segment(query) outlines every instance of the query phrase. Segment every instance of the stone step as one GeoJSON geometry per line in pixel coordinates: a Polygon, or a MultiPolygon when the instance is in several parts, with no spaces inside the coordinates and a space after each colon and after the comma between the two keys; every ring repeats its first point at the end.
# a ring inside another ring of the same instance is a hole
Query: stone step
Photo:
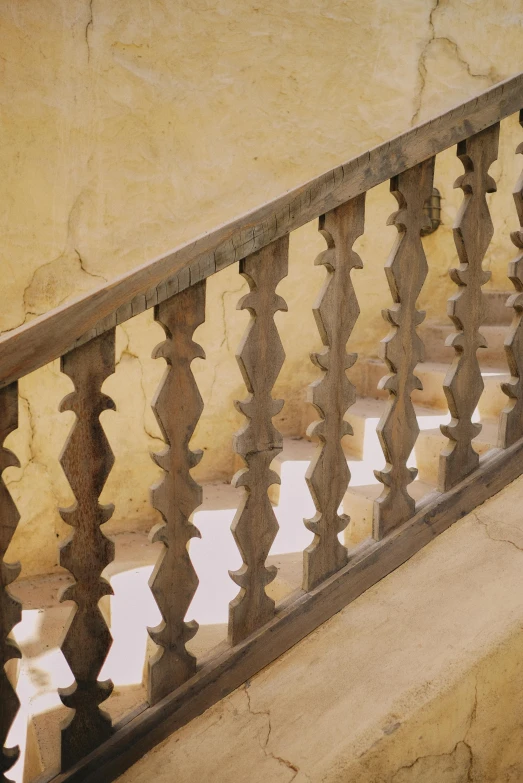
{"type": "MultiPolygon", "coordinates": [[[[450,320],[447,324],[429,323],[421,325],[419,332],[425,348],[426,361],[446,364],[450,364],[454,358],[455,352],[452,347],[446,345],[447,338],[456,331],[450,320]]],[[[504,341],[508,332],[508,325],[483,325],[480,330],[487,343],[487,347],[478,349],[478,357],[481,367],[506,368],[504,341]]]]}
{"type": "MultiPolygon", "coordinates": [[[[386,400],[377,400],[368,398],[357,399],[355,404],[350,408],[345,419],[351,424],[354,434],[345,439],[345,451],[347,455],[362,460],[369,461],[378,456],[378,462],[384,457],[380,446],[376,431],[378,423],[387,406],[386,400]]],[[[449,413],[415,405],[416,414],[420,431],[433,430],[449,420],[449,413]]]]}
{"type": "Polygon", "coordinates": [[[507,297],[514,291],[500,291],[484,289],[483,294],[486,301],[486,316],[483,324],[488,326],[495,325],[506,325],[510,324],[513,316],[513,309],[506,306],[507,297]]]}
{"type": "MultiPolygon", "coordinates": [[[[346,546],[353,547],[372,536],[372,526],[374,502],[381,494],[384,488],[376,479],[375,482],[363,485],[350,485],[344,497],[343,504],[343,510],[350,518],[350,522],[344,533],[344,541],[346,546]]],[[[417,479],[408,488],[409,494],[418,502],[434,491],[434,486],[417,479]]]]}
{"type": "MultiPolygon", "coordinates": [[[[447,444],[448,440],[438,427],[433,429],[421,430],[415,445],[415,457],[419,480],[436,486],[438,479],[439,457],[442,450],[447,444]]],[[[480,455],[497,446],[498,434],[498,421],[485,420],[481,422],[482,428],[479,436],[473,440],[473,447],[480,455]]]]}
{"type": "MultiPolygon", "coordinates": [[[[360,464],[349,461],[352,477],[343,502],[343,511],[352,518],[344,534],[346,546],[354,546],[372,535],[373,504],[383,490],[383,485],[373,477],[373,469],[381,469],[384,464],[384,457],[376,432],[368,428],[365,440],[365,452],[360,464]]],[[[409,485],[408,492],[418,502],[436,489],[438,479],[439,455],[449,440],[441,432],[439,425],[449,421],[449,415],[434,415],[434,411],[428,411],[429,415],[424,417],[428,409],[417,409],[418,420],[420,431],[408,465],[418,469],[417,479],[409,485]]],[[[483,420],[481,433],[473,442],[475,450],[481,455],[497,445],[498,427],[497,421],[483,420]]],[[[373,424],[380,409],[385,403],[367,401],[366,410],[373,424]]]]}
{"type": "MultiPolygon", "coordinates": [[[[415,390],[412,395],[413,404],[440,411],[448,410],[447,402],[443,389],[443,384],[449,365],[432,362],[419,363],[416,369],[416,374],[422,382],[423,390],[415,390]]],[[[482,419],[494,419],[498,417],[501,411],[507,405],[507,398],[500,388],[501,383],[508,380],[510,376],[507,370],[485,368],[481,371],[485,387],[478,405],[479,414],[482,419]]],[[[380,360],[367,359],[357,362],[353,369],[351,378],[361,396],[376,399],[386,399],[388,393],[377,388],[379,381],[386,373],[386,365],[380,360]]]]}

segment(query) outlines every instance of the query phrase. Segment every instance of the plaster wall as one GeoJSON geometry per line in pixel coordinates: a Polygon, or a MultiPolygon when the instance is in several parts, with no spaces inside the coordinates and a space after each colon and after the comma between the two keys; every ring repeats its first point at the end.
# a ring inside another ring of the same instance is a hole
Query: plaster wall
{"type": "MultiPolygon", "coordinates": [[[[518,0],[371,0],[366,3],[339,0],[220,2],[50,0],[34,3],[4,0],[0,1],[0,98],[2,105],[0,143],[0,264],[3,296],[0,330],[6,331],[255,206],[479,92],[523,68],[520,9],[518,0]]],[[[25,574],[57,569],[57,543],[69,533],[56,509],[74,501],[57,459],[72,423],[72,413],[58,414],[58,402],[72,387],[55,362],[21,381],[20,427],[6,442],[19,456],[22,468],[9,468],[4,475],[23,516],[8,557],[21,560],[25,574]]],[[[148,453],[163,446],[149,404],[163,372],[163,362],[148,358],[163,333],[148,313],[117,329],[117,372],[103,387],[116,401],[118,413],[106,412],[102,418],[117,459],[101,500],[117,504],[107,532],[131,526],[148,526],[157,520],[148,503],[148,487],[159,475],[148,453]]],[[[233,471],[232,435],[242,423],[231,402],[246,393],[233,355],[249,316],[234,309],[247,284],[231,267],[208,281],[207,322],[196,333],[208,360],[195,362],[195,372],[206,407],[193,441],[205,456],[195,474],[200,479],[227,479],[233,471]]],[[[307,358],[320,344],[311,309],[325,274],[312,261],[325,244],[312,224],[292,234],[289,277],[279,286],[290,312],[277,315],[287,358],[274,394],[287,400],[277,426],[293,435],[303,428],[305,388],[319,374],[307,358]]],[[[382,269],[397,232],[384,224],[396,205],[386,183],[368,194],[366,235],[357,243],[366,268],[354,275],[362,312],[351,346],[363,356],[375,356],[387,329],[379,313],[391,300],[382,269]]],[[[444,317],[446,297],[453,291],[446,272],[456,259],[450,228],[462,195],[451,184],[463,170],[452,149],[438,157],[435,182],[443,194],[443,227],[424,241],[431,271],[420,302],[430,318],[444,317]]],[[[491,168],[500,190],[490,198],[497,231],[486,262],[494,288],[506,288],[505,265],[513,254],[507,233],[517,225],[511,195],[518,168],[513,152],[522,135],[515,118],[503,124],[501,159],[491,168]]]]}

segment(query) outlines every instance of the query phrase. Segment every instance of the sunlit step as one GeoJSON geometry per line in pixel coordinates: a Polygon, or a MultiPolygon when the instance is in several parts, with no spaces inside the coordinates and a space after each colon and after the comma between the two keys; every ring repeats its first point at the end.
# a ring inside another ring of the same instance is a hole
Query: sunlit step
{"type": "MultiPolygon", "coordinates": [[[[424,482],[436,485],[438,480],[439,456],[442,450],[447,446],[448,440],[441,432],[440,428],[435,428],[421,431],[416,442],[415,449],[416,464],[418,471],[418,478],[424,482]]],[[[474,439],[473,446],[477,453],[481,455],[485,453],[490,449],[497,446],[498,432],[499,427],[497,421],[487,420],[481,422],[482,429],[478,437],[474,439]]]]}
{"type": "MultiPolygon", "coordinates": [[[[428,408],[443,411],[449,409],[443,389],[443,383],[450,365],[431,362],[419,363],[414,374],[422,381],[423,390],[415,390],[412,394],[412,399],[415,404],[428,408]]],[[[509,379],[508,370],[494,369],[483,369],[482,374],[484,389],[478,407],[481,418],[497,418],[502,409],[507,405],[507,398],[500,388],[500,384],[509,379]]],[[[384,400],[388,393],[377,389],[380,380],[387,372],[386,367],[382,361],[367,359],[356,363],[351,371],[353,380],[362,396],[384,400]]]]}
{"type": "MultiPolygon", "coordinates": [[[[451,322],[447,324],[429,323],[420,329],[420,335],[424,343],[427,361],[432,362],[451,363],[455,354],[454,348],[446,345],[446,339],[456,331],[451,322]]],[[[478,349],[477,355],[481,365],[485,367],[506,368],[506,360],[504,346],[504,341],[510,328],[506,325],[486,325],[480,326],[480,332],[487,342],[487,347],[478,349]]]]}
{"type": "MultiPolygon", "coordinates": [[[[346,546],[352,547],[371,537],[374,505],[374,501],[379,497],[383,490],[383,485],[377,481],[368,485],[350,486],[344,498],[343,505],[343,510],[350,518],[349,524],[345,531],[344,539],[346,546]]],[[[434,490],[434,486],[419,480],[415,480],[408,487],[409,493],[417,503],[434,490]]]]}

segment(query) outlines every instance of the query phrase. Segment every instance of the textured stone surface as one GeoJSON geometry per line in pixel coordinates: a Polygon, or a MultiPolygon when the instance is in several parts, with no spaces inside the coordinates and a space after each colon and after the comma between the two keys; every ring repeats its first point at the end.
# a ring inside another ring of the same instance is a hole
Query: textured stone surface
{"type": "MultiPolygon", "coordinates": [[[[515,73],[523,68],[519,22],[514,0],[426,0],[343,2],[223,2],[168,3],[164,1],[43,0],[37,5],[6,0],[0,6],[0,97],[2,101],[0,255],[3,293],[0,330],[8,330],[174,246],[237,215],[515,73]]],[[[71,423],[69,414],[56,414],[59,400],[70,387],[55,363],[22,381],[21,430],[9,438],[23,465],[6,473],[23,516],[9,555],[22,558],[25,574],[57,568],[56,542],[65,532],[55,507],[72,499],[56,460],[71,423]]],[[[147,453],[158,446],[158,428],[148,407],[164,364],[147,358],[161,335],[148,314],[118,328],[118,370],[106,385],[119,410],[103,416],[117,460],[103,497],[117,506],[108,530],[148,526],[156,520],[147,500],[147,487],[158,474],[147,453]]],[[[232,267],[208,282],[208,321],[195,335],[207,352],[207,361],[193,364],[206,406],[193,443],[206,454],[195,474],[203,478],[230,478],[233,464],[231,437],[241,422],[231,403],[245,394],[234,356],[247,316],[234,308],[246,284],[232,267]]],[[[305,388],[318,375],[307,355],[320,347],[311,309],[325,273],[311,264],[325,244],[311,224],[291,236],[290,276],[279,287],[290,311],[278,315],[287,359],[274,392],[288,401],[276,423],[286,435],[303,431],[305,388]]],[[[379,314],[391,301],[382,268],[395,238],[395,229],[384,224],[396,206],[386,183],[369,194],[367,233],[357,244],[366,268],[353,276],[363,312],[351,342],[359,354],[374,356],[387,329],[379,314]]],[[[443,195],[443,226],[425,241],[430,270],[420,304],[432,318],[444,317],[446,297],[452,290],[445,273],[456,257],[450,228],[461,196],[451,185],[463,169],[452,150],[438,158],[435,181],[443,195]]],[[[486,264],[493,270],[492,287],[505,288],[506,260],[513,255],[507,232],[517,224],[510,194],[519,166],[512,152],[521,133],[514,119],[502,127],[502,158],[492,169],[500,178],[500,192],[491,196],[497,232],[486,264]]]]}
{"type": "Polygon", "coordinates": [[[523,611],[521,606],[523,531],[519,510],[523,495],[523,479],[519,479],[449,530],[247,683],[159,745],[119,778],[120,783],[165,782],[196,783],[202,780],[290,783],[446,783],[515,783],[523,778],[522,708],[523,676],[523,611]]]}

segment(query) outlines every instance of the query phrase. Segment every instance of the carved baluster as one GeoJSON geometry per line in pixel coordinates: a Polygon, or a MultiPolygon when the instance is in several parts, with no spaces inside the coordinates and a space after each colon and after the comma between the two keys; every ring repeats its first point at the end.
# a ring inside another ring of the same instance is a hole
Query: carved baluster
{"type": "Polygon", "coordinates": [[[112,515],[115,506],[99,504],[98,500],[114,462],[114,457],[99,419],[103,411],[115,408],[114,402],[100,390],[103,383],[115,370],[115,333],[113,328],[62,357],[61,370],[73,380],[75,391],[63,398],[60,411],[72,410],[77,417],[61,455],[60,460],[77,502],[71,508],[59,510],[65,522],[74,528],[72,535],[61,547],[59,563],[74,575],[76,582],[64,590],[61,600],[73,600],[77,605],[71,617],[62,646],[62,650],[76,681],[70,688],[59,691],[62,703],[75,711],[69,722],[62,730],[62,770],[66,769],[93,750],[112,734],[110,717],[98,707],[112,692],[112,681],[101,682],[97,679],[112,643],[112,638],[99,606],[100,598],[113,593],[109,583],[101,577],[102,570],[114,559],[114,544],[104,536],[100,528],[112,515]]]}
{"type": "Polygon", "coordinates": [[[471,420],[484,387],[476,351],[487,344],[479,329],[485,317],[485,304],[481,288],[490,278],[490,273],[482,269],[482,262],[494,233],[485,195],[496,190],[496,185],[488,170],[497,157],[499,130],[498,123],[459,143],[457,153],[464,166],[465,174],[459,177],[454,186],[463,189],[464,196],[453,231],[460,264],[459,268],[450,270],[450,277],[460,290],[448,300],[448,314],[459,331],[449,337],[448,344],[455,348],[456,355],[444,382],[444,389],[452,418],[450,424],[441,426],[441,431],[450,440],[440,456],[439,475],[439,487],[442,492],[450,489],[478,467],[479,457],[471,443],[481,430],[481,425],[471,420]]]}
{"type": "Polygon", "coordinates": [[[309,398],[322,418],[310,426],[308,434],[319,438],[318,448],[306,474],[306,479],[317,510],[313,518],[305,521],[306,527],[314,533],[314,539],[304,552],[304,590],[311,590],[327,577],[344,566],[348,560],[347,549],[339,542],[338,535],[349,524],[349,516],[337,513],[350,480],[350,473],[341,443],[341,438],[352,433],[352,428],[344,419],[345,413],[355,401],[355,389],[345,373],[356,362],[357,354],[347,354],[346,346],[360,311],[351,279],[351,270],[362,268],[361,258],[351,249],[355,241],[363,232],[364,224],[365,193],[319,218],[319,228],[329,247],[316,258],[315,265],[325,265],[328,275],[313,311],[325,349],[320,353],[311,355],[312,362],[324,372],[323,377],[311,384],[308,392],[309,398]]]}
{"type": "Polygon", "coordinates": [[[183,291],[155,307],[155,318],[164,328],[167,339],[156,348],[153,357],[166,359],[167,368],[152,406],[167,446],[160,454],[153,455],[155,462],[166,472],[161,480],[152,490],[152,504],[162,515],[164,523],[155,527],[151,534],[153,541],[160,541],[165,545],[150,580],[150,586],[162,614],[163,622],[156,629],[149,629],[150,636],[160,648],[149,662],[148,692],[150,704],[155,703],[192,676],[196,670],[196,659],[186,648],[186,644],[196,633],[198,626],[195,622],[183,622],[198,585],[198,579],[188,552],[188,544],[191,538],[200,536],[199,531],[190,522],[191,514],[202,502],[202,488],[191,478],[190,469],[198,464],[202,456],[202,451],[194,452],[189,449],[189,443],[203,409],[203,404],[191,368],[193,358],[205,358],[203,349],[192,340],[194,330],[205,321],[205,280],[183,291]]]}
{"type": "MultiPolygon", "coordinates": [[[[503,448],[507,448],[523,437],[523,386],[522,382],[523,374],[523,171],[516,184],[513,194],[520,225],[520,230],[511,233],[511,238],[514,245],[521,251],[515,259],[509,263],[508,275],[514,286],[516,293],[510,296],[506,305],[514,309],[514,318],[505,341],[505,349],[510,370],[512,376],[509,382],[501,384],[503,391],[510,399],[508,404],[501,414],[500,422],[499,445],[503,448]]],[[[517,146],[516,152],[523,154],[523,142],[517,146]]],[[[520,123],[523,128],[523,109],[520,113],[520,123]]]]}
{"type": "Polygon", "coordinates": [[[399,233],[394,247],[385,267],[388,282],[395,305],[383,312],[383,318],[393,326],[391,332],[382,342],[381,354],[391,372],[381,380],[380,387],[389,390],[389,401],[377,429],[387,464],[384,470],[375,472],[376,477],[384,484],[384,489],[374,506],[374,538],[379,539],[412,516],[415,509],[415,502],[406,489],[418,474],[416,470],[406,465],[420,431],[411,397],[413,389],[422,389],[421,383],[414,373],[416,366],[424,357],[423,344],[416,331],[426,314],[416,309],[416,304],[428,271],[427,263],[421,240],[421,230],[431,225],[424,211],[424,204],[431,196],[433,185],[434,159],[432,158],[391,179],[391,190],[398,202],[399,210],[391,215],[387,224],[395,225],[399,233]]]}
{"type": "Polygon", "coordinates": [[[276,577],[276,567],[267,568],[265,563],[278,529],[278,524],[268,496],[268,488],[279,481],[277,474],[270,469],[270,463],[282,450],[282,435],[273,427],[272,419],[283,408],[283,400],[272,400],[271,392],[284,360],[284,352],[274,320],[275,311],[288,309],[285,301],[274,292],[278,284],[287,274],[288,260],[288,235],[240,262],[240,272],[248,281],[251,292],[240,300],[237,309],[247,309],[251,314],[251,320],[239,348],[237,360],[250,395],[245,401],[234,404],[250,420],[235,436],[234,448],[243,458],[247,467],[236,474],[233,485],[245,488],[244,498],[234,518],[231,529],[243,559],[243,565],[237,572],[231,572],[231,577],[241,588],[237,597],[230,603],[229,620],[229,638],[232,644],[236,644],[271,619],[274,613],[275,603],[265,592],[265,587],[276,577]]]}
{"type": "MultiPolygon", "coordinates": [[[[1,651],[0,686],[0,782],[9,781],[5,774],[16,762],[19,756],[19,747],[7,748],[5,743],[12,724],[19,708],[19,699],[6,673],[5,666],[10,660],[21,657],[20,651],[14,640],[8,637],[13,628],[21,619],[21,604],[12,597],[7,588],[17,577],[20,571],[19,564],[8,564],[3,559],[19,520],[19,513],[4,483],[0,477],[0,576],[1,580],[0,601],[0,639],[1,651]]],[[[15,455],[2,445],[8,435],[18,427],[18,386],[16,382],[0,390],[0,476],[7,467],[14,466],[19,467],[19,462],[15,455]]]]}

